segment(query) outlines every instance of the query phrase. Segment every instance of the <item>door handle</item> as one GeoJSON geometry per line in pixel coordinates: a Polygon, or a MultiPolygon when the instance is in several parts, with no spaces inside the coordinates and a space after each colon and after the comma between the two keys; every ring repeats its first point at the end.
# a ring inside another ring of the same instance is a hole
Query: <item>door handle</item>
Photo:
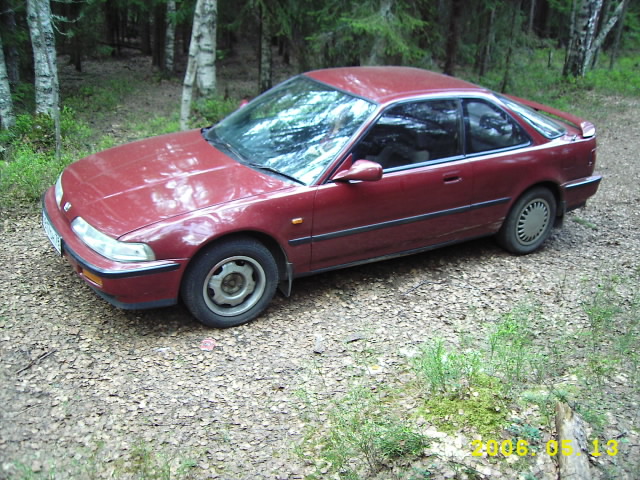
{"type": "Polygon", "coordinates": [[[463,178],[458,175],[458,172],[449,172],[451,173],[444,174],[443,177],[443,182],[446,184],[451,184],[460,182],[463,178]]]}

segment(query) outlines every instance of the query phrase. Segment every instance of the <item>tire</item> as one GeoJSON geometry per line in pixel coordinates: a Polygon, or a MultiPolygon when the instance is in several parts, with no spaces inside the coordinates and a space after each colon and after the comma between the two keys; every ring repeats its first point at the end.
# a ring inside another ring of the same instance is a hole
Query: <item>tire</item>
{"type": "Polygon", "coordinates": [[[538,249],[550,235],[555,220],[557,205],[555,197],[551,191],[543,187],[538,187],[525,192],[515,203],[497,235],[498,243],[509,252],[520,255],[530,253],[538,249]]]}
{"type": "Polygon", "coordinates": [[[270,251],[262,243],[250,238],[239,238],[212,245],[192,261],[185,274],[181,287],[182,299],[195,318],[209,327],[226,328],[241,325],[255,318],[265,310],[273,297],[278,283],[278,270],[276,262],[270,251]]]}

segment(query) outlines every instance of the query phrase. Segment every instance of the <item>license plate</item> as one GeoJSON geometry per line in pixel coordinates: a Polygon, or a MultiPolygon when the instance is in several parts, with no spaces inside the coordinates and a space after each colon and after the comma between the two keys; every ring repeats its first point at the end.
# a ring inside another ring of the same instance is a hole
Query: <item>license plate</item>
{"type": "Polygon", "coordinates": [[[59,255],[62,255],[62,240],[60,236],[52,225],[46,214],[44,210],[42,212],[42,222],[44,230],[47,236],[59,255]]]}

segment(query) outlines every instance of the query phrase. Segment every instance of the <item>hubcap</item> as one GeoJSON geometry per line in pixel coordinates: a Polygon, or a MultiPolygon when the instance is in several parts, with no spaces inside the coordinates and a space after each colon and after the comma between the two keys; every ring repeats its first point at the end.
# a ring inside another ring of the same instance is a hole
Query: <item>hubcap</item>
{"type": "Polygon", "coordinates": [[[252,308],[260,299],[265,289],[266,277],[264,270],[257,261],[249,257],[239,256],[224,259],[213,267],[206,278],[203,287],[203,293],[204,299],[210,309],[219,315],[228,316],[233,316],[241,314],[252,308]]]}
{"type": "Polygon", "coordinates": [[[548,203],[542,199],[535,199],[524,207],[518,220],[517,227],[517,237],[520,243],[524,245],[530,245],[536,242],[545,232],[550,220],[550,208],[548,203]]]}

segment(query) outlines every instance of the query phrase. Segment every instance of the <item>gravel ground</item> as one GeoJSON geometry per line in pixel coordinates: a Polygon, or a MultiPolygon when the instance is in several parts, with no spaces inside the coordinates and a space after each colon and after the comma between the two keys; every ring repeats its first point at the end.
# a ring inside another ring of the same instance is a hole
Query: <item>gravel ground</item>
{"type": "MultiPolygon", "coordinates": [[[[535,328],[538,342],[583,328],[587,320],[580,306],[591,285],[610,275],[637,278],[640,250],[639,187],[640,103],[611,99],[602,100],[604,108],[614,111],[599,127],[598,170],[606,176],[599,191],[586,208],[574,212],[538,253],[523,257],[510,256],[488,239],[405,258],[326,274],[297,281],[291,299],[278,297],[262,317],[247,325],[227,330],[208,329],[195,322],[183,307],[128,313],[106,304],[73,275],[66,261],[56,257],[41,229],[37,212],[7,215],[0,223],[2,237],[0,287],[3,293],[0,305],[0,477],[14,478],[20,470],[62,478],[126,477],[142,444],[175,466],[184,458],[195,459],[192,478],[239,479],[297,479],[313,472],[313,466],[292,451],[301,442],[309,412],[300,392],[328,401],[340,398],[355,380],[397,382],[408,353],[426,341],[440,336],[454,346],[463,337],[482,344],[491,325],[516,306],[535,300],[544,312],[535,328]]],[[[616,468],[615,478],[637,478],[640,455],[638,435],[639,394],[627,376],[606,379],[603,388],[618,394],[608,410],[607,435],[626,435],[617,458],[599,460],[606,468],[616,468]]],[[[433,438],[430,478],[454,478],[449,458],[475,467],[479,478],[518,478],[511,461],[494,462],[470,456],[469,436],[440,434],[423,422],[420,428],[433,438]]],[[[538,478],[555,478],[555,464],[541,455],[529,470],[538,478]]]]}

